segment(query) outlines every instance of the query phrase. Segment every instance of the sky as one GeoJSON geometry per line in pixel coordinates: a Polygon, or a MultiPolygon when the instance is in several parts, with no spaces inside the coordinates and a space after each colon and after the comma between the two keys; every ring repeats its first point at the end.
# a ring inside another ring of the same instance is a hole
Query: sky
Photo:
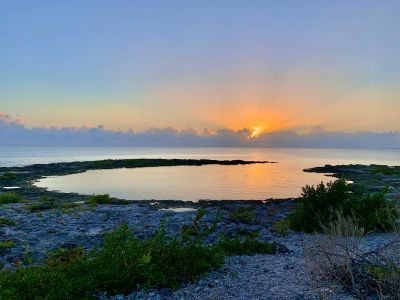
{"type": "Polygon", "coordinates": [[[0,1],[0,123],[22,126],[27,130],[34,128],[96,128],[100,125],[108,131],[146,132],[151,128],[169,128],[180,131],[189,128],[202,132],[218,134],[229,131],[241,134],[244,128],[248,138],[264,134],[290,132],[296,135],[304,135],[317,128],[330,132],[353,133],[363,132],[380,133],[400,131],[399,113],[400,109],[400,1],[379,0],[314,0],[291,1],[285,0],[234,0],[104,1],[100,0],[38,1],[0,1]]]}

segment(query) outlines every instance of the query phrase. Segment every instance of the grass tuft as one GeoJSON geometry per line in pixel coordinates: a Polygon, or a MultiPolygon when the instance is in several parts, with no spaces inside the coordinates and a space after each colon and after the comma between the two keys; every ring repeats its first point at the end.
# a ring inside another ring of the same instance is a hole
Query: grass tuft
{"type": "Polygon", "coordinates": [[[14,192],[6,192],[0,194],[0,204],[4,204],[17,203],[24,202],[24,201],[23,197],[18,194],[14,192]]]}
{"type": "Polygon", "coordinates": [[[109,194],[106,194],[102,195],[93,195],[89,197],[86,201],[86,202],[88,205],[95,206],[99,204],[110,204],[114,201],[110,198],[109,194]]]}
{"type": "Polygon", "coordinates": [[[13,241],[0,241],[0,250],[3,249],[7,249],[15,247],[16,243],[13,241]]]}
{"type": "Polygon", "coordinates": [[[0,217],[0,226],[14,226],[15,224],[16,223],[12,220],[8,218],[4,217],[0,217]]]}
{"type": "Polygon", "coordinates": [[[256,216],[255,208],[251,206],[243,206],[238,208],[231,212],[229,216],[229,220],[239,223],[252,224],[258,223],[256,216]]]}
{"type": "Polygon", "coordinates": [[[15,173],[9,172],[7,172],[0,175],[0,181],[11,181],[17,179],[17,175],[15,173]]]}

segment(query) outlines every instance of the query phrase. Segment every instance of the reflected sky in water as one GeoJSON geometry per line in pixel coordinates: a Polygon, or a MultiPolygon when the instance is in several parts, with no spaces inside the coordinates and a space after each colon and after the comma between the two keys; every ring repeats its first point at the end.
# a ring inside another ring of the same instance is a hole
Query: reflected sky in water
{"type": "MultiPolygon", "coordinates": [[[[116,197],[132,200],[154,199],[159,200],[173,199],[178,200],[197,200],[202,199],[223,200],[236,199],[240,200],[296,197],[300,195],[302,186],[332,180],[322,174],[306,173],[301,170],[305,168],[330,164],[347,164],[351,163],[400,165],[400,150],[363,150],[341,149],[254,149],[232,148],[191,148],[169,149],[123,148],[116,148],[115,151],[100,149],[92,158],[136,158],[140,157],[179,158],[204,158],[227,159],[262,160],[278,161],[278,164],[261,164],[230,166],[209,165],[205,166],[156,167],[133,169],[98,170],[83,173],[42,179],[36,185],[54,190],[59,190],[65,192],[76,192],[84,194],[109,194],[116,197]],[[112,154],[107,157],[107,150],[112,154]]],[[[64,160],[80,160],[90,153],[75,151],[80,154],[79,159],[70,156],[64,160]]]]}

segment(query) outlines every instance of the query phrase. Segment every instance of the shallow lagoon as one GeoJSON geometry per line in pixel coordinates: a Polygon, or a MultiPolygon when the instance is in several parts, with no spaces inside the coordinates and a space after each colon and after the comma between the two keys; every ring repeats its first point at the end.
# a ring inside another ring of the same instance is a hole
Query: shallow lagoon
{"type": "MultiPolygon", "coordinates": [[[[58,153],[57,161],[67,161],[112,158],[182,158],[232,159],[277,161],[277,164],[264,164],[229,166],[212,165],[197,167],[189,166],[167,167],[156,167],[132,169],[98,170],[72,175],[45,178],[36,183],[38,186],[65,192],[76,192],[84,194],[101,194],[108,193],[115,197],[133,200],[153,199],[158,200],[172,199],[177,200],[197,200],[201,199],[222,200],[235,199],[240,200],[297,197],[301,192],[301,186],[332,180],[322,174],[306,173],[302,169],[327,164],[348,164],[352,163],[400,165],[400,150],[331,149],[259,149],[237,148],[105,148],[84,148],[80,151],[75,149],[64,149],[58,153]],[[63,151],[67,151],[63,157],[63,151]]],[[[56,159],[54,154],[51,158],[56,159]]]]}

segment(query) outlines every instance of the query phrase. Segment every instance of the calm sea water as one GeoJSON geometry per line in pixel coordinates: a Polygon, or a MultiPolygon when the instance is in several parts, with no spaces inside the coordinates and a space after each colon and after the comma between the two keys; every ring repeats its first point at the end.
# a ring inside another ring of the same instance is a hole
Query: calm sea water
{"type": "Polygon", "coordinates": [[[377,150],[355,149],[282,149],[278,148],[270,149],[234,148],[13,148],[0,148],[0,166],[6,166],[25,165],[35,163],[47,163],[52,162],[128,158],[188,158],[266,160],[280,162],[276,164],[259,164],[240,166],[214,166],[188,167],[184,166],[132,169],[100,170],[65,176],[45,178],[37,183],[38,186],[65,192],[76,192],[84,194],[101,194],[108,193],[113,196],[132,200],[153,199],[159,200],[168,199],[190,200],[207,199],[219,200],[234,199],[262,199],[282,197],[297,197],[301,192],[301,186],[332,180],[322,174],[304,173],[304,168],[329,164],[347,164],[351,163],[400,165],[400,149],[381,149],[377,150]]]}

